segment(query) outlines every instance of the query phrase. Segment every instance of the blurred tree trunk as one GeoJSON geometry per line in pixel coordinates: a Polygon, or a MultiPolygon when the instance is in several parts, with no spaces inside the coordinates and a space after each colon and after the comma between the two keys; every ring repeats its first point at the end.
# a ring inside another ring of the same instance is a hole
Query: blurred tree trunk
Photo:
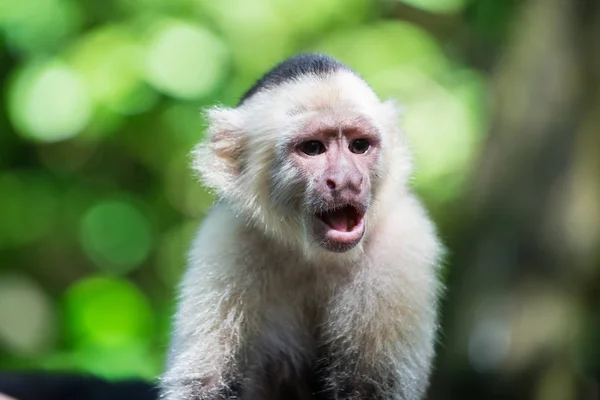
{"type": "Polygon", "coordinates": [[[438,366],[431,388],[430,399],[468,398],[560,400],[598,398],[598,386],[588,377],[599,368],[589,363],[599,358],[600,335],[590,335],[598,326],[600,247],[600,133],[596,130],[600,122],[600,0],[530,0],[522,3],[505,55],[500,61],[494,76],[491,131],[470,191],[455,222],[461,226],[453,234],[451,269],[448,283],[447,308],[444,312],[445,336],[440,338],[438,366]]]}

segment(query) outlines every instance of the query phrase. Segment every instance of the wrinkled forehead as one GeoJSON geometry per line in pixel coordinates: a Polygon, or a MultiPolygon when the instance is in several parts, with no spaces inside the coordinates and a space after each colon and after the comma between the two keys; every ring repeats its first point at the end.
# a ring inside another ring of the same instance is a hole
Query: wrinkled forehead
{"type": "Polygon", "coordinates": [[[249,99],[241,106],[240,110],[248,111],[254,118],[258,117],[264,122],[269,121],[276,122],[316,112],[327,113],[360,115],[370,119],[377,119],[377,115],[381,112],[381,102],[371,88],[360,78],[349,71],[341,70],[330,74],[318,76],[312,75],[305,75],[273,87],[264,89],[249,99]]]}

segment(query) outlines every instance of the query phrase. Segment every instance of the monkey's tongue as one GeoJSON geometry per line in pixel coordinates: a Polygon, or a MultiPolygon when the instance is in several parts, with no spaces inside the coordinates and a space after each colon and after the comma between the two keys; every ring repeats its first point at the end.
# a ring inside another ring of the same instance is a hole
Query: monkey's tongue
{"type": "Polygon", "coordinates": [[[339,209],[321,214],[321,219],[331,228],[335,230],[344,232],[348,232],[352,231],[359,221],[360,216],[355,208],[348,206],[339,209]]]}

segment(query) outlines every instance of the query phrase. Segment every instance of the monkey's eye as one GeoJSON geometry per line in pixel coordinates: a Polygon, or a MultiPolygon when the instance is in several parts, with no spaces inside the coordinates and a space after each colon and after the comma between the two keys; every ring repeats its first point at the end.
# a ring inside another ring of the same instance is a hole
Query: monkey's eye
{"type": "Polygon", "coordinates": [[[314,140],[310,140],[312,141],[308,141],[301,143],[299,147],[300,151],[307,155],[311,156],[315,156],[321,154],[325,152],[325,146],[321,142],[314,140]]]}
{"type": "Polygon", "coordinates": [[[353,140],[350,144],[350,150],[352,153],[359,154],[363,154],[367,152],[370,147],[370,142],[366,139],[355,139],[357,140],[353,140]]]}

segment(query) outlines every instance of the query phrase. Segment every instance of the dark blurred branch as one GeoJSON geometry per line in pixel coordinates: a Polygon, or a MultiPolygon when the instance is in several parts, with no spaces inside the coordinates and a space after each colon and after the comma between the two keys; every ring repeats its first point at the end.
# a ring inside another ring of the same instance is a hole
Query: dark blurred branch
{"type": "Polygon", "coordinates": [[[450,290],[446,315],[446,331],[432,398],[445,398],[451,392],[455,398],[566,399],[589,398],[588,381],[576,373],[580,360],[575,356],[586,317],[585,296],[579,289],[582,281],[596,279],[599,259],[597,249],[600,242],[600,205],[599,134],[591,132],[598,123],[598,75],[589,73],[589,61],[597,60],[600,50],[591,27],[598,25],[598,7],[583,1],[531,0],[523,5],[505,56],[494,73],[493,120],[488,143],[477,168],[473,186],[464,204],[464,232],[452,246],[456,250],[449,282],[450,290]]]}

